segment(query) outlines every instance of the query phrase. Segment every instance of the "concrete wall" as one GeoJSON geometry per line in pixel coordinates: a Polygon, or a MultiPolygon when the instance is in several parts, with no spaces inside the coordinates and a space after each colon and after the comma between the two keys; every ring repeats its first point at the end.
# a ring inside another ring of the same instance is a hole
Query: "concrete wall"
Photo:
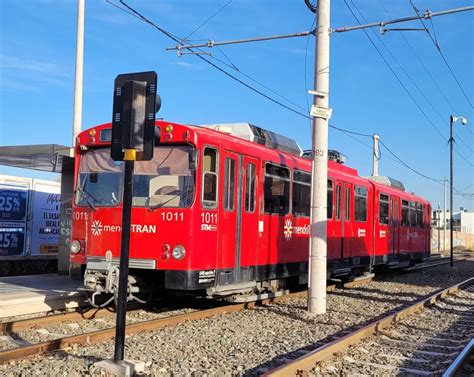
{"type": "MultiPolygon", "coordinates": [[[[474,250],[474,234],[454,231],[453,234],[453,246],[463,247],[469,249],[474,250]]],[[[446,242],[443,248],[443,230],[441,229],[439,233],[440,235],[440,241],[439,245],[441,250],[450,250],[450,236],[449,229],[446,230],[446,242]]],[[[431,252],[438,252],[438,233],[437,229],[432,229],[431,248],[431,252]]]]}

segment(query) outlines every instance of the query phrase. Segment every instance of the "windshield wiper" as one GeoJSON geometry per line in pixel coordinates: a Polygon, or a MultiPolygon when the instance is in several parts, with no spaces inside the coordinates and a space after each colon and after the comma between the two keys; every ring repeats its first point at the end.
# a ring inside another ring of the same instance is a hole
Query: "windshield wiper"
{"type": "Polygon", "coordinates": [[[156,210],[156,209],[164,206],[164,205],[178,197],[182,196],[181,195],[190,193],[193,189],[193,185],[190,185],[187,189],[178,191],[178,193],[174,195],[170,198],[164,202],[160,203],[150,207],[149,208],[148,210],[151,211],[156,210]]]}
{"type": "Polygon", "coordinates": [[[80,191],[79,192],[81,195],[81,199],[85,197],[86,200],[85,203],[88,207],[95,211],[97,210],[97,209],[91,200],[91,199],[95,200],[95,197],[83,187],[78,187],[76,191],[80,191]]]}

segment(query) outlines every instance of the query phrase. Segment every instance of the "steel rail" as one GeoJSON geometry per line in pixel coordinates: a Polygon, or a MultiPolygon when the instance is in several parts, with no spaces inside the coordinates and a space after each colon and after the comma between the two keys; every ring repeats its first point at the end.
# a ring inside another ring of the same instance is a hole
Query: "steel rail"
{"type": "MultiPolygon", "coordinates": [[[[111,311],[106,308],[102,309],[96,309],[92,308],[82,312],[78,310],[75,311],[40,317],[34,317],[20,320],[4,322],[0,322],[0,335],[8,335],[8,333],[39,327],[48,326],[62,323],[108,317],[114,315],[116,311],[111,311]]],[[[369,283],[374,280],[378,279],[375,277],[369,277],[338,284],[331,284],[327,286],[327,292],[332,292],[339,288],[350,289],[369,283]]],[[[403,269],[403,271],[410,271],[434,267],[449,263],[449,260],[430,264],[428,259],[428,264],[423,264],[403,269]]],[[[130,305],[127,311],[129,312],[143,308],[146,306],[139,304],[141,305],[130,305]]]]}
{"type": "MultiPolygon", "coordinates": [[[[301,291],[282,296],[251,302],[235,304],[173,316],[140,322],[128,325],[126,335],[148,330],[154,330],[169,326],[173,326],[186,321],[207,318],[220,314],[229,313],[245,309],[251,309],[256,306],[274,303],[290,298],[303,297],[307,295],[307,291],[301,291]]],[[[114,338],[115,332],[115,327],[66,337],[15,348],[0,352],[0,364],[13,360],[21,359],[50,351],[65,349],[74,344],[91,344],[114,338]]],[[[106,317],[115,314],[115,312],[106,310],[91,310],[82,313],[78,311],[43,317],[39,317],[15,321],[0,323],[0,335],[6,335],[12,332],[47,325],[106,317]]],[[[374,278],[370,277],[356,281],[327,285],[327,292],[334,291],[338,288],[351,289],[363,284],[372,282],[374,278]]],[[[437,264],[422,266],[426,268],[437,266],[437,264]]],[[[143,306],[138,306],[132,310],[139,309],[143,306]]],[[[437,292],[435,296],[443,293],[437,292]]]]}
{"type": "Polygon", "coordinates": [[[341,338],[328,343],[301,357],[286,363],[279,367],[265,373],[263,377],[292,376],[298,375],[303,371],[312,369],[318,362],[326,361],[334,357],[335,353],[343,352],[350,346],[358,343],[363,339],[376,334],[381,330],[388,328],[403,319],[423,309],[424,307],[435,303],[441,299],[467,286],[474,284],[474,277],[437,292],[427,298],[422,299],[407,307],[395,313],[388,315],[365,326],[341,338]]]}
{"type": "MultiPolygon", "coordinates": [[[[160,329],[165,327],[174,326],[187,321],[192,321],[211,317],[222,314],[236,312],[245,309],[251,309],[257,306],[273,303],[290,298],[295,298],[305,295],[306,291],[287,294],[288,295],[261,300],[247,303],[235,304],[209,309],[201,310],[189,313],[151,320],[141,322],[127,325],[126,330],[126,334],[128,335],[144,331],[150,331],[160,329]]],[[[0,364],[37,355],[47,352],[66,349],[74,344],[91,344],[112,339],[115,335],[115,327],[105,329],[61,338],[48,341],[7,350],[0,352],[0,364]]]]}
{"type": "MultiPolygon", "coordinates": [[[[106,308],[100,309],[90,308],[83,311],[77,310],[74,311],[61,313],[59,314],[49,315],[5,322],[0,322],[0,335],[7,335],[13,332],[35,328],[42,326],[48,326],[62,323],[79,321],[84,320],[91,320],[91,319],[108,317],[114,315],[115,311],[110,310],[106,308]]],[[[131,304],[127,311],[130,312],[138,310],[145,307],[143,304],[136,305],[131,304]]]]}
{"type": "Polygon", "coordinates": [[[6,335],[13,332],[34,328],[47,325],[51,325],[66,322],[71,322],[83,320],[89,320],[89,319],[106,317],[115,313],[107,310],[100,311],[92,310],[88,310],[82,313],[79,311],[70,312],[47,316],[39,317],[34,317],[21,320],[5,322],[0,323],[0,335],[6,335]],[[91,314],[92,311],[96,312],[91,314]]]}
{"type": "Polygon", "coordinates": [[[442,377],[450,377],[459,375],[460,371],[464,364],[470,356],[471,358],[474,353],[474,339],[471,339],[469,343],[465,347],[451,364],[447,370],[443,373],[442,377]]]}

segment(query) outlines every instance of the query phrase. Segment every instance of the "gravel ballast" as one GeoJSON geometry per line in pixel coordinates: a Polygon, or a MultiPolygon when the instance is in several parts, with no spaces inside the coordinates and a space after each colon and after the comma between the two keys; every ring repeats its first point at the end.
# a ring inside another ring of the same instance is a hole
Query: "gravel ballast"
{"type": "MultiPolygon", "coordinates": [[[[147,363],[146,373],[152,375],[254,375],[262,373],[283,363],[289,358],[295,358],[323,344],[342,336],[357,326],[373,320],[434,292],[474,276],[474,261],[459,261],[454,269],[446,265],[398,276],[391,277],[349,290],[337,289],[328,295],[326,315],[312,316],[306,312],[306,298],[289,299],[276,304],[185,323],[176,326],[155,331],[127,336],[126,341],[126,358],[140,360],[147,363]]],[[[8,376],[26,375],[101,375],[94,365],[96,361],[113,358],[114,340],[88,346],[74,346],[69,349],[0,366],[0,374],[8,376]]],[[[50,332],[63,332],[58,329],[50,332]]]]}

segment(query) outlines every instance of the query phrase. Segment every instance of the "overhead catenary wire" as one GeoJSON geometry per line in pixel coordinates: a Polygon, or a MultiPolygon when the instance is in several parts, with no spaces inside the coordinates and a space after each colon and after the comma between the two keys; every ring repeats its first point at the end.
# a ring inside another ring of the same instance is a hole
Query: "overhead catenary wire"
{"type": "MultiPolygon", "coordinates": [[[[206,62],[219,71],[256,93],[266,98],[272,102],[292,112],[309,119],[311,118],[310,116],[294,109],[278,101],[239,79],[207,59],[200,55],[194,55],[198,58],[206,62]]],[[[182,43],[182,40],[168,31],[157,25],[130,6],[123,0],[119,0],[122,5],[126,7],[129,11],[118,6],[107,0],[107,2],[143,21],[152,26],[165,35],[177,43],[182,43]]],[[[395,160],[388,156],[386,157],[404,166],[419,175],[431,181],[439,183],[444,181],[429,177],[413,168],[404,162],[381,141],[381,144],[397,159],[395,160]]],[[[353,136],[354,135],[365,137],[372,137],[372,135],[352,131],[331,125],[328,126],[331,128],[340,131],[346,134],[368,148],[373,149],[367,144],[362,142],[353,136]]],[[[188,49],[192,49],[188,47],[188,49]]]]}
{"type": "MultiPolygon", "coordinates": [[[[306,111],[306,109],[300,105],[277,92],[266,85],[260,81],[252,77],[244,72],[232,62],[228,56],[218,47],[220,46],[216,46],[219,50],[228,61],[228,63],[212,55],[209,56],[210,59],[214,60],[235,71],[246,78],[255,83],[289,103],[297,107],[303,111],[306,111]]],[[[145,22],[156,28],[161,32],[177,43],[179,40],[179,44],[184,46],[187,42],[183,39],[176,36],[169,32],[165,32],[164,28],[159,27],[151,21],[147,19],[141,14],[134,9],[123,1],[119,0],[127,9],[125,9],[113,3],[109,0],[106,0],[106,2],[144,22],[145,22]]],[[[204,51],[199,48],[194,49],[198,51],[204,53],[204,51]]],[[[200,56],[201,59],[208,62],[208,59],[203,58],[200,56]]],[[[192,50],[189,47],[188,50],[192,50]]],[[[219,68],[216,69],[220,70],[219,68]]],[[[289,110],[293,111],[292,109],[289,110]]]]}
{"type": "MultiPolygon", "coordinates": [[[[442,138],[445,142],[447,140],[445,136],[438,128],[428,116],[422,108],[418,102],[408,89],[396,72],[382,53],[368,33],[364,28],[363,31],[370,42],[384,62],[395,77],[406,93],[426,119],[429,123],[436,131],[442,138]]],[[[361,24],[361,22],[348,3],[347,0],[344,0],[345,3],[350,12],[359,24],[361,24]]]]}
{"type": "Polygon", "coordinates": [[[389,153],[393,156],[404,166],[413,172],[422,177],[432,181],[440,183],[445,181],[441,179],[436,179],[428,176],[418,171],[410,166],[406,163],[399,157],[381,140],[379,140],[380,144],[386,148],[389,153]]]}
{"type": "MultiPolygon", "coordinates": [[[[309,116],[301,112],[290,107],[257,89],[228,72],[214,63],[208,59],[199,54],[195,54],[195,56],[213,67],[225,75],[232,79],[256,93],[260,95],[274,103],[292,112],[300,115],[305,117],[309,116]]],[[[143,21],[155,28],[163,34],[177,43],[181,45],[183,44],[183,41],[171,33],[154,23],[150,20],[137,11],[122,0],[119,0],[121,4],[135,14],[143,21]]],[[[193,51],[190,47],[187,47],[188,50],[193,51]]]]}
{"type": "MultiPolygon", "coordinates": [[[[445,142],[447,140],[441,131],[436,126],[428,116],[411,93],[387,60],[365,29],[361,30],[363,31],[370,42],[384,62],[395,77],[404,90],[408,96],[413,102],[429,123],[436,131],[442,138],[445,142]]],[[[347,7],[353,16],[360,25],[361,22],[348,3],[347,0],[344,1],[347,7]]]]}
{"type": "MultiPolygon", "coordinates": [[[[429,98],[425,94],[424,92],[419,86],[400,62],[395,55],[378,34],[375,33],[373,29],[371,30],[376,36],[384,47],[393,60],[403,72],[408,79],[412,84],[418,91],[429,105],[430,105],[433,110],[438,116],[441,122],[445,122],[445,120],[439,111],[429,98]]],[[[359,14],[365,22],[368,22],[364,15],[357,6],[353,0],[351,2],[359,14]]],[[[468,149],[472,152],[472,150],[469,145],[460,139],[463,144],[465,144],[468,149]]],[[[433,122],[430,123],[441,133],[438,127],[435,126],[433,122]]],[[[460,156],[460,152],[457,152],[460,156]]],[[[463,156],[463,159],[467,160],[463,156]]]]}
{"type": "Polygon", "coordinates": [[[428,35],[435,46],[437,50],[441,57],[451,74],[457,84],[463,95],[471,107],[472,108],[474,108],[474,107],[465,91],[457,77],[446,58],[443,53],[439,44],[433,37],[429,31],[429,29],[427,29],[422,17],[420,16],[419,11],[415,4],[414,4],[412,0],[409,0],[420,21],[425,28],[428,35]]]}
{"type": "MultiPolygon", "coordinates": [[[[443,97],[446,102],[450,107],[454,114],[458,114],[458,112],[445,92],[438,83],[429,70],[423,61],[419,56],[408,40],[402,32],[400,35],[411,52],[432,82],[443,97]]],[[[456,131],[453,130],[458,139],[469,149],[471,153],[474,153],[473,149],[461,138],[459,136],[456,131]]],[[[392,16],[387,9],[384,4],[382,0],[378,0],[379,3],[388,17],[392,18],[392,16]]],[[[445,121],[440,113],[435,106],[430,103],[432,107],[439,116],[442,121],[445,121]]],[[[472,131],[468,128],[465,128],[471,133],[472,135],[472,131]]]]}
{"type": "Polygon", "coordinates": [[[233,0],[230,0],[225,4],[218,10],[210,16],[204,21],[196,28],[184,38],[183,37],[183,41],[187,41],[191,35],[192,35],[195,33],[205,25],[217,15],[222,12],[225,8],[231,4],[233,0]]]}
{"type": "MultiPolygon", "coordinates": [[[[256,93],[276,104],[290,111],[308,119],[312,119],[309,115],[294,109],[286,105],[246,83],[215,64],[208,59],[200,55],[196,54],[196,57],[204,61],[219,71],[256,93]]],[[[154,23],[132,7],[123,0],[119,0],[121,4],[128,9],[124,9],[108,1],[107,2],[112,5],[150,25],[177,43],[183,43],[181,39],[173,34],[154,23]]],[[[339,130],[343,132],[354,133],[353,131],[347,130],[339,127],[331,126],[329,127],[339,130]]],[[[232,68],[230,65],[218,59],[218,61],[232,68]]],[[[243,74],[245,76],[251,80],[250,76],[243,74]]],[[[303,111],[307,110],[298,105],[303,111]]],[[[274,92],[276,95],[280,95],[278,93],[274,92]]],[[[267,90],[272,91],[268,87],[267,90]]],[[[240,70],[237,71],[242,74],[240,70]]],[[[197,47],[196,50],[200,51],[197,47]]],[[[188,49],[192,49],[188,47],[188,49]]]]}

